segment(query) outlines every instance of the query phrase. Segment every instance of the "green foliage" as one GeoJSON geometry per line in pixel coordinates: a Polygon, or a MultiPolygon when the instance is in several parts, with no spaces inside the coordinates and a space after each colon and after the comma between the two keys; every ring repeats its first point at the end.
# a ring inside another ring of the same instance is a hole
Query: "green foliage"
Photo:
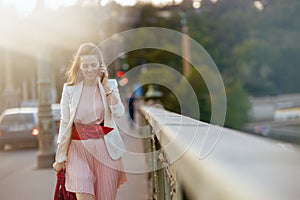
{"type": "MultiPolygon", "coordinates": [[[[212,104],[212,99],[214,99],[215,105],[213,106],[223,106],[218,100],[222,98],[224,94],[222,90],[217,85],[213,86],[213,90],[209,91],[203,77],[204,76],[209,79],[213,78],[213,72],[206,66],[201,66],[198,71],[194,68],[191,73],[187,79],[188,83],[182,80],[181,79],[172,91],[178,96],[174,96],[174,94],[169,91],[164,90],[165,96],[161,99],[167,109],[202,121],[209,122],[211,121],[212,113],[211,114],[212,104]],[[184,101],[175,101],[179,97],[184,97],[184,101]],[[196,104],[193,100],[193,95],[195,95],[197,102],[196,104]],[[189,83],[193,90],[188,90],[189,83]]],[[[248,114],[249,106],[248,95],[242,87],[240,81],[236,81],[226,86],[227,106],[226,104],[227,110],[225,123],[224,126],[236,129],[241,129],[247,121],[248,117],[247,112],[248,114]]],[[[157,71],[152,71],[148,72],[153,76],[167,76],[167,74],[162,71],[157,71]]],[[[175,83],[176,83],[176,80],[171,80],[175,83]]]]}
{"type": "Polygon", "coordinates": [[[241,83],[238,81],[236,81],[226,87],[227,103],[227,111],[226,115],[225,126],[228,127],[236,129],[242,129],[243,125],[247,122],[248,118],[247,114],[250,107],[250,104],[248,99],[248,95],[245,91],[241,86],[241,83]]]}
{"type": "MultiPolygon", "coordinates": [[[[211,100],[210,98],[212,94],[209,93],[208,89],[204,80],[199,72],[195,69],[193,69],[191,73],[187,79],[192,87],[198,101],[198,105],[200,112],[200,116],[199,120],[208,122],[210,121],[211,113],[211,100]]],[[[188,112],[189,114],[188,115],[192,117],[197,119],[195,115],[196,113],[194,112],[196,108],[192,107],[194,106],[189,106],[188,112]]],[[[209,74],[209,69],[205,67],[204,67],[200,70],[204,73],[201,74],[209,74]]],[[[181,86],[182,90],[182,92],[183,92],[187,91],[181,86]]],[[[186,96],[192,95],[190,94],[183,94],[186,96]]],[[[192,104],[187,104],[190,105],[192,104]]]]}
{"type": "Polygon", "coordinates": [[[256,10],[251,0],[240,1],[238,0],[229,0],[225,1],[219,1],[215,4],[209,4],[204,6],[199,14],[190,15],[189,20],[190,34],[194,38],[208,51],[216,63],[226,82],[230,82],[236,79],[244,80],[241,83],[252,96],[258,96],[275,95],[283,93],[291,93],[300,92],[299,86],[300,82],[299,76],[300,70],[298,66],[300,58],[296,53],[300,51],[300,46],[298,42],[300,39],[300,14],[298,11],[300,7],[300,2],[296,0],[292,0],[288,2],[283,2],[279,0],[268,1],[268,3],[263,11],[256,10]]]}
{"type": "Polygon", "coordinates": [[[248,92],[252,94],[260,95],[264,95],[267,90],[269,94],[275,94],[276,90],[275,86],[271,81],[272,65],[271,65],[274,53],[274,48],[268,47],[266,41],[258,39],[249,39],[236,46],[233,50],[234,55],[236,55],[236,63],[238,67],[240,78],[244,81],[245,87],[248,92]],[[268,51],[266,51],[266,48],[271,49],[268,51]]]}
{"type": "Polygon", "coordinates": [[[159,89],[163,94],[163,95],[160,99],[160,100],[166,109],[175,112],[180,113],[181,108],[181,104],[180,103],[173,92],[177,93],[176,92],[176,88],[179,82],[179,81],[175,74],[174,70],[168,68],[163,66],[157,65],[148,65],[147,67],[147,71],[146,73],[142,73],[138,75],[138,80],[140,84],[144,85],[145,91],[147,91],[149,84],[153,83],[159,85],[159,89]]]}

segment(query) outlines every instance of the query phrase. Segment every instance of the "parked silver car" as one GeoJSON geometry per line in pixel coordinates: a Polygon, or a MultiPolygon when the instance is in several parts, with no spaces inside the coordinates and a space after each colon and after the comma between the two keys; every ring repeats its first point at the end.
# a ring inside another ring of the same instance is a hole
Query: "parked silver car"
{"type": "MultiPolygon", "coordinates": [[[[6,144],[15,145],[13,146],[27,145],[29,144],[33,146],[38,146],[38,139],[37,137],[39,133],[38,126],[38,107],[21,107],[17,108],[6,109],[0,116],[0,150],[3,150],[6,144]]],[[[59,124],[60,116],[60,104],[52,104],[51,107],[53,119],[55,127],[55,132],[58,133],[59,124]]]]}
{"type": "Polygon", "coordinates": [[[6,109],[0,116],[0,149],[2,150],[6,144],[16,145],[31,144],[37,147],[38,143],[37,135],[39,134],[38,127],[38,121],[37,108],[33,107],[21,107],[23,108],[18,108],[6,109]]]}

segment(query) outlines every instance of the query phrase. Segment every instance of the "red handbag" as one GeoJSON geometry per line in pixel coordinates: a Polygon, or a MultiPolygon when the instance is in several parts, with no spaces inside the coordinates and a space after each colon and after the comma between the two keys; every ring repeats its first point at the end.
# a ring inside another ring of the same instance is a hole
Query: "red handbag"
{"type": "Polygon", "coordinates": [[[65,170],[61,170],[58,174],[57,172],[57,179],[55,192],[54,196],[54,200],[77,200],[76,195],[76,194],[72,192],[66,191],[65,186],[65,170]]]}

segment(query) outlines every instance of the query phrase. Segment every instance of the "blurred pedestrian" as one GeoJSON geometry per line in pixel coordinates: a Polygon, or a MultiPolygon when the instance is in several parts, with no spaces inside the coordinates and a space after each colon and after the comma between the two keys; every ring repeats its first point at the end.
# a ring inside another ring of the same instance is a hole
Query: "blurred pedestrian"
{"type": "Polygon", "coordinates": [[[128,106],[129,118],[130,128],[133,129],[134,125],[135,115],[134,111],[135,113],[135,105],[134,107],[135,98],[134,94],[132,94],[129,99],[128,102],[128,106]]]}
{"type": "Polygon", "coordinates": [[[66,168],[66,180],[65,184],[66,190],[75,193],[78,200],[112,200],[116,199],[117,190],[120,185],[126,181],[126,175],[124,171],[121,157],[125,151],[125,147],[113,117],[121,117],[125,110],[120,98],[117,82],[115,79],[108,79],[108,73],[100,49],[95,45],[91,43],[84,43],[79,48],[75,56],[71,66],[67,73],[68,82],[64,84],[61,101],[61,119],[58,140],[58,146],[56,154],[56,161],[53,166],[57,173],[66,168]]]}

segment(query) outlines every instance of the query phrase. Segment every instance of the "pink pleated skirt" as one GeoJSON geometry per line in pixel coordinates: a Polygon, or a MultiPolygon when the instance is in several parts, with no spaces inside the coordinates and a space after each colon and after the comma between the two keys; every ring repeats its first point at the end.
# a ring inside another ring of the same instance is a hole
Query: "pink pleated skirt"
{"type": "Polygon", "coordinates": [[[88,193],[94,195],[96,200],[116,200],[117,190],[121,184],[127,181],[126,175],[123,166],[122,159],[115,160],[111,159],[108,152],[106,148],[105,142],[103,138],[98,139],[80,140],[72,140],[69,147],[66,165],[66,181],[65,186],[67,191],[78,193],[88,193]]]}

